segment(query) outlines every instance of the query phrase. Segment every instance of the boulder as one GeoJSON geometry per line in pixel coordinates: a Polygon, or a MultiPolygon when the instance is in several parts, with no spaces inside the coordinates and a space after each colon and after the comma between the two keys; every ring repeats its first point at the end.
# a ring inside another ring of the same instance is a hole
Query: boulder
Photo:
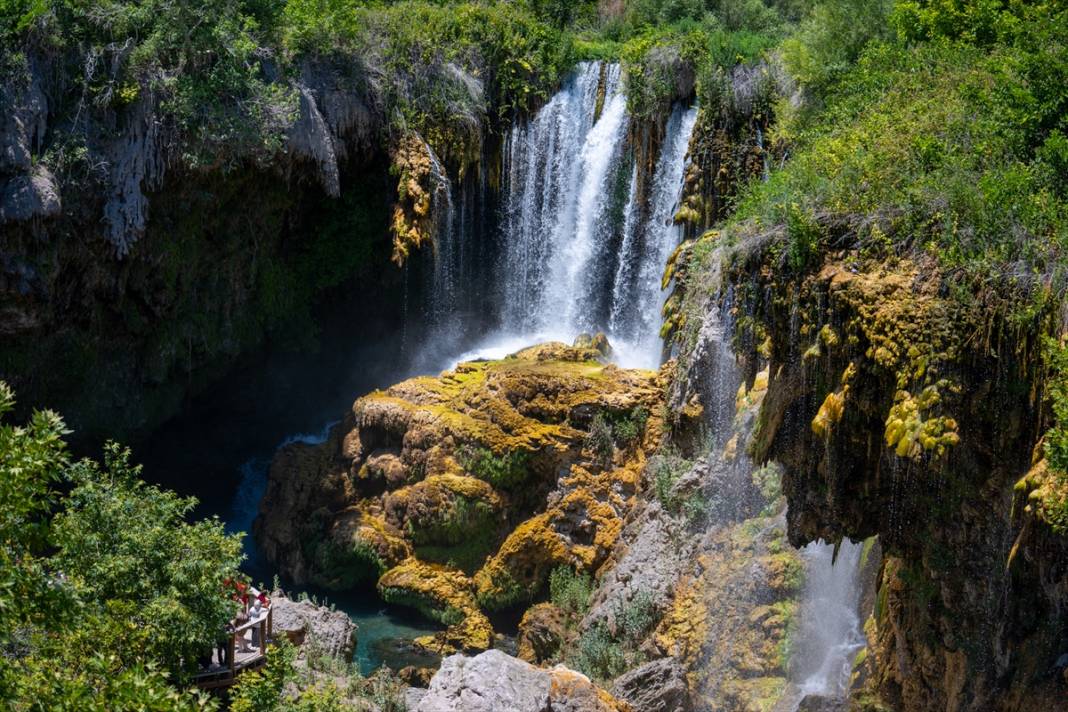
{"type": "Polygon", "coordinates": [[[519,632],[517,644],[517,656],[524,661],[537,664],[550,660],[556,655],[562,645],[566,634],[564,612],[552,603],[541,603],[533,606],[525,612],[519,625],[519,632]]]}
{"type": "Polygon", "coordinates": [[[272,629],[275,636],[285,635],[292,644],[299,647],[302,655],[309,649],[315,649],[327,655],[351,661],[355,647],[357,628],[347,614],[314,604],[309,601],[295,601],[288,598],[280,590],[272,594],[272,629]]]}
{"type": "Polygon", "coordinates": [[[635,709],[644,712],[689,712],[692,708],[684,669],[678,660],[672,657],[667,657],[647,663],[624,674],[615,681],[612,691],[617,697],[631,704],[635,709]]]}
{"type": "Polygon", "coordinates": [[[415,708],[416,712],[593,712],[628,712],[632,709],[596,686],[583,675],[559,666],[551,670],[541,669],[496,650],[491,650],[474,657],[455,655],[445,659],[441,668],[431,681],[430,688],[415,708]]]}
{"type": "Polygon", "coordinates": [[[0,188],[0,225],[10,223],[26,221],[31,219],[53,217],[61,211],[61,202],[54,176],[44,166],[38,166],[32,172],[16,176],[0,188]]]}

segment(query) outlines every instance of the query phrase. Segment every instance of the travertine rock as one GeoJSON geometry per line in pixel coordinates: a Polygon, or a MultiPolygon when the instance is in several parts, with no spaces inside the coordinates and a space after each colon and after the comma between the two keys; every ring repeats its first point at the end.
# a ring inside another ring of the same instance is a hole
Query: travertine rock
{"type": "Polygon", "coordinates": [[[689,692],[684,669],[678,661],[669,657],[650,662],[632,670],[617,678],[612,687],[613,694],[630,704],[635,709],[644,712],[689,712],[691,708],[689,692]]]}
{"type": "Polygon", "coordinates": [[[309,601],[294,601],[279,590],[271,594],[272,612],[272,628],[275,636],[285,635],[292,644],[300,647],[302,653],[310,648],[333,657],[339,657],[347,661],[351,660],[356,644],[357,627],[346,613],[315,605],[309,601]]]}

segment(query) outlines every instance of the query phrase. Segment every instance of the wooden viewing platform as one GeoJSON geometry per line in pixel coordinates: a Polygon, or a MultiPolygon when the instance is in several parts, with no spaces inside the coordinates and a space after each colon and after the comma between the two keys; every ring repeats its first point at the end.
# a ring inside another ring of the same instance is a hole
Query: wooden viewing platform
{"type": "Polygon", "coordinates": [[[272,637],[272,607],[270,603],[264,609],[267,615],[263,615],[257,620],[248,622],[235,629],[228,639],[228,664],[218,658],[218,647],[213,645],[211,663],[207,669],[202,670],[194,676],[194,682],[197,687],[204,690],[220,689],[233,685],[240,674],[246,671],[259,669],[266,663],[267,657],[266,648],[272,637]],[[251,648],[251,632],[257,628],[259,644],[258,648],[251,648]],[[239,647],[238,640],[242,641],[239,647]],[[240,648],[246,649],[243,653],[240,648]]]}

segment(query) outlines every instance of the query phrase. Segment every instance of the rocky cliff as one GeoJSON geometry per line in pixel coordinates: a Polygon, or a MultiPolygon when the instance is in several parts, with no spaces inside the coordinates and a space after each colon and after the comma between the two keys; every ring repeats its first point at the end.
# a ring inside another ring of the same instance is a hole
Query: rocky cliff
{"type": "MultiPolygon", "coordinates": [[[[861,662],[854,704],[863,709],[970,710],[1055,710],[1066,699],[1063,654],[1068,648],[1065,625],[1066,539],[1043,514],[1043,503],[1057,498],[1058,479],[1047,473],[1040,441],[1049,421],[1043,398],[1047,382],[1039,338],[1054,315],[1039,314],[1028,322],[1010,321],[996,305],[953,298],[951,278],[932,260],[879,257],[849,249],[812,255],[801,270],[787,261],[785,230],[750,230],[739,237],[710,233],[684,248],[677,279],[685,298],[676,341],[680,346],[680,374],[672,399],[675,404],[708,403],[709,333],[726,313],[732,326],[734,346],[751,382],[763,368],[770,374],[751,449],[754,459],[782,466],[791,543],[878,536],[883,552],[875,604],[867,630],[870,647],[861,662]]],[[[879,230],[879,225],[829,224],[820,227],[846,245],[860,231],[879,230]]]]}

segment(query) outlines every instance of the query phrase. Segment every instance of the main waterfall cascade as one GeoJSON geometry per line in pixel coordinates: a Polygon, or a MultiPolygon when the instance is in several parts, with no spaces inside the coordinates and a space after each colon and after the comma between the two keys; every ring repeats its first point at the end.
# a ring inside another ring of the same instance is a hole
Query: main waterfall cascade
{"type": "Polygon", "coordinates": [[[502,356],[534,341],[573,340],[579,333],[605,331],[609,336],[621,365],[656,368],[660,362],[659,313],[664,294],[660,283],[663,266],[683,236],[672,220],[681,195],[687,149],[696,121],[697,109],[675,106],[669,119],[646,199],[639,199],[637,168],[627,132],[631,125],[618,64],[583,63],[538,113],[511,129],[504,142],[500,203],[494,245],[475,245],[473,231],[486,224],[485,216],[467,217],[486,205],[484,179],[473,201],[470,188],[438,180],[434,198],[438,232],[431,266],[427,267],[425,316],[429,323],[433,356],[417,357],[417,368],[440,369],[467,358],[502,356]],[[492,298],[494,313],[471,314],[478,295],[492,298]]]}

